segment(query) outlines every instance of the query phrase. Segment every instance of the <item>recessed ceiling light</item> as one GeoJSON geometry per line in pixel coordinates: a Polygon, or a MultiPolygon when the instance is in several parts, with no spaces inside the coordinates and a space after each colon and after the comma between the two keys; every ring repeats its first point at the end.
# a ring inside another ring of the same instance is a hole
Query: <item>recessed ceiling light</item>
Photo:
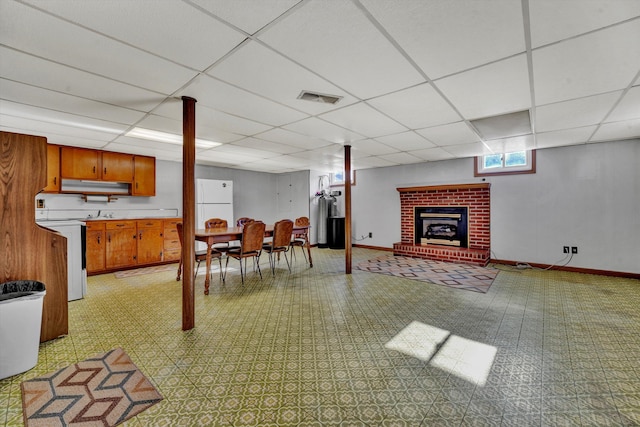
{"type": "Polygon", "coordinates": [[[324,94],[308,91],[302,91],[297,98],[300,99],[309,101],[314,102],[328,104],[335,104],[342,98],[341,96],[324,94]]]}
{"type": "MultiPolygon", "coordinates": [[[[161,142],[182,145],[183,143],[183,136],[159,131],[136,127],[125,133],[125,136],[138,138],[161,142]]],[[[221,143],[217,142],[200,139],[196,139],[196,146],[202,148],[210,148],[221,145],[221,143]]]]}
{"type": "Polygon", "coordinates": [[[529,110],[525,110],[517,112],[472,120],[470,122],[480,134],[484,140],[489,140],[505,138],[523,135],[531,134],[532,132],[529,110]]]}

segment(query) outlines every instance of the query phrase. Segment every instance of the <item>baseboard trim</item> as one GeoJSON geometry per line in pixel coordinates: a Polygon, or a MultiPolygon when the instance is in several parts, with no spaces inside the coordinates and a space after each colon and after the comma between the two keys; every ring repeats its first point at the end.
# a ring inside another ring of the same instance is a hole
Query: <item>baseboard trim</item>
{"type": "Polygon", "coordinates": [[[533,267],[558,271],[562,271],[609,276],[636,279],[640,279],[640,274],[636,273],[612,271],[608,270],[591,269],[587,268],[563,266],[552,266],[547,264],[531,263],[525,263],[517,261],[494,259],[490,259],[490,263],[509,265],[527,264],[533,267]]]}
{"type": "Polygon", "coordinates": [[[385,247],[374,246],[358,244],[353,244],[352,247],[356,247],[368,249],[384,251],[393,252],[393,248],[385,247]]]}

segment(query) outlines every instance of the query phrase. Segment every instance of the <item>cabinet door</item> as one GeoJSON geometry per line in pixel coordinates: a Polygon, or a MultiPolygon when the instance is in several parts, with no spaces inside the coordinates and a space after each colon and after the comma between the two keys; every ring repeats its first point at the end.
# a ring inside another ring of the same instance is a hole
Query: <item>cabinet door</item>
{"type": "Polygon", "coordinates": [[[181,254],[181,246],[178,235],[176,225],[178,222],[182,222],[182,219],[177,218],[175,219],[168,219],[164,220],[164,242],[163,261],[179,261],[181,254]]]}
{"type": "Polygon", "coordinates": [[[106,230],[106,268],[108,269],[136,265],[137,243],[137,236],[136,232],[135,221],[115,221],[107,223],[106,230]]]}
{"type": "Polygon", "coordinates": [[[61,178],[77,179],[98,180],[100,176],[100,152],[94,150],[70,147],[61,147],[61,178]]]}
{"type": "Polygon", "coordinates": [[[141,220],[137,222],[138,239],[137,256],[138,264],[148,264],[162,261],[164,239],[163,234],[163,225],[162,220],[141,220]]]}
{"type": "Polygon", "coordinates": [[[60,146],[49,144],[47,144],[47,186],[43,190],[43,192],[50,193],[56,193],[60,191],[60,146]]]}
{"type": "Polygon", "coordinates": [[[133,160],[134,156],[130,154],[110,152],[102,152],[102,164],[101,179],[104,181],[120,182],[129,183],[133,182],[134,169],[133,166],[133,160]]]}
{"type": "Polygon", "coordinates": [[[155,196],[156,192],[156,187],[155,183],[156,179],[155,172],[155,157],[139,156],[134,156],[134,182],[132,186],[132,195],[137,196],[155,196]]]}
{"type": "Polygon", "coordinates": [[[89,274],[100,271],[105,270],[105,256],[106,252],[105,247],[105,230],[87,230],[86,239],[86,250],[87,272],[89,274]]]}

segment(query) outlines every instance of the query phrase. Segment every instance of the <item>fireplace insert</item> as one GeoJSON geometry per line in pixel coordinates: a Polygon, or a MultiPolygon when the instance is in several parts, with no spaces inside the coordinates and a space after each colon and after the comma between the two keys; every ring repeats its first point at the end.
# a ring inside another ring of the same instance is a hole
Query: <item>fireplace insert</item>
{"type": "Polygon", "coordinates": [[[415,234],[416,244],[426,245],[431,244],[464,247],[468,247],[468,207],[415,207],[415,234]]]}

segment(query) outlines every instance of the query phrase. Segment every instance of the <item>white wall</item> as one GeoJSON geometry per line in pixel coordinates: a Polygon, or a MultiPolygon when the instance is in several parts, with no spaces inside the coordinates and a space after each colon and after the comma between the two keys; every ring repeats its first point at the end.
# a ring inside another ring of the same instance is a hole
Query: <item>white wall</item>
{"type": "MultiPolygon", "coordinates": [[[[491,183],[491,230],[492,258],[533,263],[553,264],[563,258],[562,246],[578,246],[579,251],[568,266],[634,273],[640,273],[640,139],[537,150],[537,174],[493,177],[487,177],[486,181],[491,183]]],[[[352,207],[353,237],[359,238],[371,231],[374,237],[358,243],[389,248],[400,239],[400,205],[397,187],[482,182],[481,178],[473,178],[473,159],[457,159],[403,166],[361,170],[357,172],[356,185],[352,189],[352,207]]]]}

